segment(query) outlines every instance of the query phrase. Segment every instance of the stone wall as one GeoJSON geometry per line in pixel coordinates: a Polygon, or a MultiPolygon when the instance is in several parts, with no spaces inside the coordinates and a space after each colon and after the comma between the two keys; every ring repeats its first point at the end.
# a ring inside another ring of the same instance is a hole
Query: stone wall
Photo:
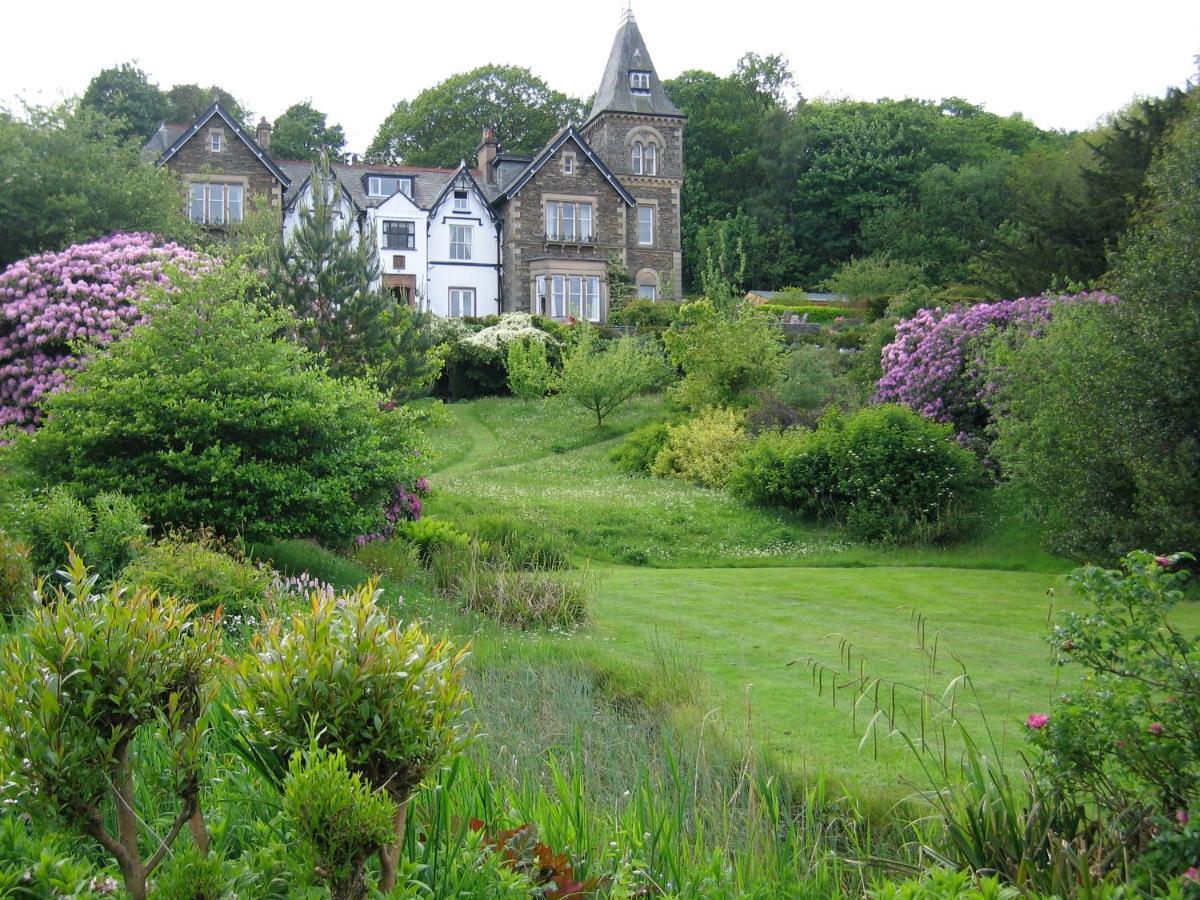
{"type": "Polygon", "coordinates": [[[166,167],[185,180],[242,183],[245,187],[247,210],[264,199],[274,208],[281,209],[282,187],[278,180],[231,128],[215,115],[166,162],[166,167]],[[222,132],[222,150],[218,152],[211,151],[211,135],[214,130],[222,132]]]}

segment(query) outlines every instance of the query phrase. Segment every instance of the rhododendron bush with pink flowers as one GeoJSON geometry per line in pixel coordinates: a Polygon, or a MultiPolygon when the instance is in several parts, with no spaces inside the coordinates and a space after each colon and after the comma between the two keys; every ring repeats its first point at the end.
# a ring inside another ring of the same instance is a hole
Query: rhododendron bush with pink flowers
{"type": "Polygon", "coordinates": [[[163,244],[147,233],[129,233],[69,247],[58,253],[45,253],[14,262],[0,276],[0,427],[13,426],[27,430],[38,424],[42,399],[66,384],[67,371],[81,365],[75,348],[82,343],[105,345],[143,318],[139,304],[152,288],[171,289],[170,274],[173,269],[191,275],[207,268],[208,259],[176,244],[163,244]]]}
{"type": "Polygon", "coordinates": [[[882,350],[882,376],[877,386],[876,400],[901,403],[940,422],[952,424],[963,443],[979,448],[986,446],[986,436],[995,385],[987,373],[986,350],[996,338],[1033,335],[1046,325],[1060,305],[1084,302],[1112,303],[1117,298],[1101,293],[1086,293],[1064,296],[1047,295],[948,308],[923,309],[896,324],[895,340],[882,350]]]}

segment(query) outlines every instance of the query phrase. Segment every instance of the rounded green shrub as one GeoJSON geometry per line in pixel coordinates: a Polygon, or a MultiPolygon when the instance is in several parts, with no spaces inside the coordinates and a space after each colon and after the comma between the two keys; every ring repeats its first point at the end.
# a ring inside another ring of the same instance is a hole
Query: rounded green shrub
{"type": "Polygon", "coordinates": [[[668,438],[656,457],[651,469],[651,474],[667,477],[675,477],[710,488],[724,487],[748,441],[741,414],[733,410],[717,407],[681,424],[668,426],[668,438]]]}
{"type": "Polygon", "coordinates": [[[312,536],[337,545],[383,526],[385,505],[398,484],[411,484],[416,476],[418,430],[410,411],[381,409],[381,396],[365,382],[331,378],[316,357],[285,337],[293,322],[284,312],[266,312],[244,298],[247,279],[227,265],[182,286],[168,299],[161,299],[145,323],[95,357],[85,370],[73,374],[69,388],[46,399],[42,429],[17,441],[16,460],[44,484],[62,484],[80,498],[118,490],[133,500],[157,529],[211,527],[220,535],[250,538],[312,536]]]}
{"type": "Polygon", "coordinates": [[[10,516],[13,530],[30,548],[30,556],[38,574],[49,576],[66,566],[70,549],[87,560],[94,571],[105,577],[114,577],[143,547],[147,528],[140,511],[130,498],[114,492],[104,492],[93,497],[89,506],[62,485],[18,499],[10,516]]]}
{"type": "Polygon", "coordinates": [[[121,574],[124,582],[171,596],[195,605],[201,612],[210,612],[220,607],[226,614],[241,615],[254,612],[264,605],[272,579],[271,571],[240,558],[232,548],[222,548],[208,535],[201,534],[191,538],[179,535],[170,536],[149,547],[121,574]]]}
{"type": "Polygon", "coordinates": [[[960,535],[969,524],[987,480],[976,456],[953,441],[951,426],[939,424],[899,405],[868,407],[847,418],[833,410],[825,415],[814,432],[765,434],[744,454],[729,483],[734,493],[752,502],[785,507],[843,525],[854,535],[865,540],[918,544],[948,540],[960,535]]]}
{"type": "Polygon", "coordinates": [[[640,427],[630,432],[622,442],[610,452],[609,458],[619,470],[627,474],[648,474],[655,460],[669,437],[668,424],[660,422],[654,422],[640,427]]]}
{"type": "Polygon", "coordinates": [[[230,879],[224,858],[215,854],[204,857],[194,843],[188,843],[170,856],[159,869],[151,887],[150,900],[225,900],[229,895],[230,879]]]}

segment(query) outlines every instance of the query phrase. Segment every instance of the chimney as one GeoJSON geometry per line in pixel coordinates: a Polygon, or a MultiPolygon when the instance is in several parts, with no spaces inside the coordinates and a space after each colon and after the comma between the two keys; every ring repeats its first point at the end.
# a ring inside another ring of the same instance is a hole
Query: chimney
{"type": "Polygon", "coordinates": [[[498,142],[494,130],[490,128],[483,128],[481,141],[477,148],[477,166],[482,172],[486,181],[490,183],[495,183],[495,170],[493,164],[498,152],[498,142]]]}
{"type": "Polygon", "coordinates": [[[270,123],[263,116],[256,128],[255,142],[265,153],[270,151],[272,127],[270,123]]]}

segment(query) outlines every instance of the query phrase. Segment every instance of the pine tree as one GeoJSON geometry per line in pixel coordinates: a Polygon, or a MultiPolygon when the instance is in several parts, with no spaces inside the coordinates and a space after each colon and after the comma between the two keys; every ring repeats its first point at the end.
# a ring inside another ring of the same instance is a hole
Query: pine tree
{"type": "Polygon", "coordinates": [[[339,377],[369,377],[393,403],[420,396],[436,377],[439,367],[429,353],[432,346],[427,319],[400,303],[382,286],[377,246],[370,232],[357,237],[341,208],[341,188],[325,155],[313,167],[309,205],[301,209],[296,230],[280,245],[269,266],[269,280],[275,302],[290,309],[296,320],[296,337],[300,343],[325,357],[332,375],[339,377]]]}

